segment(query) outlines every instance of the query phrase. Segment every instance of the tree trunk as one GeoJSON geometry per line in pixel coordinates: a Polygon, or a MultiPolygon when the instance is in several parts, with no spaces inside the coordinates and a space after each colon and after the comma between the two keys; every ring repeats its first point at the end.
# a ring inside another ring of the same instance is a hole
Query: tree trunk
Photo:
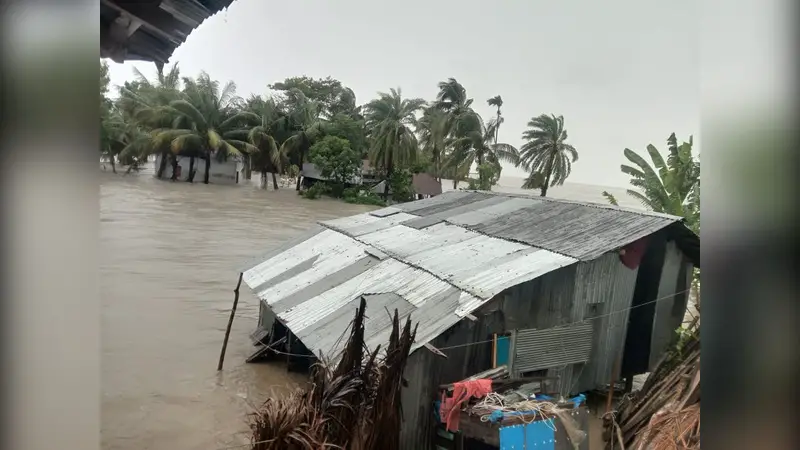
{"type": "Polygon", "coordinates": [[[252,177],[252,159],[250,154],[247,154],[246,157],[245,161],[246,167],[246,175],[245,179],[249,181],[252,177]]]}
{"type": "Polygon", "coordinates": [[[260,187],[266,190],[268,185],[267,178],[267,169],[265,168],[261,170],[260,185],[260,187]]]}
{"type": "Polygon", "coordinates": [[[383,196],[384,202],[388,201],[389,191],[390,185],[390,181],[392,177],[393,171],[393,166],[391,157],[387,166],[387,176],[385,181],[384,190],[383,196]]]}
{"type": "Polygon", "coordinates": [[[497,125],[495,129],[495,136],[494,143],[497,144],[498,142],[499,132],[500,120],[501,116],[500,109],[498,106],[497,115],[497,125]]]}
{"type": "Polygon", "coordinates": [[[304,153],[303,151],[300,155],[300,174],[298,174],[297,178],[296,187],[296,191],[300,190],[302,175],[302,170],[304,158],[304,153]]]}
{"type": "Polygon", "coordinates": [[[210,172],[211,159],[211,155],[210,152],[206,154],[205,172],[204,175],[204,184],[209,184],[210,172]]]}
{"type": "Polygon", "coordinates": [[[177,172],[178,166],[177,156],[173,155],[171,155],[171,160],[172,172],[171,181],[177,181],[178,171],[177,172]]]}
{"type": "Polygon", "coordinates": [[[553,155],[548,163],[546,167],[546,174],[545,179],[543,185],[541,189],[541,197],[545,197],[550,184],[551,177],[554,166],[554,161],[555,155],[553,155]]]}
{"type": "Polygon", "coordinates": [[[110,155],[110,163],[112,168],[112,172],[115,174],[117,173],[116,171],[114,155],[110,155]]]}
{"type": "Polygon", "coordinates": [[[278,191],[278,185],[275,171],[273,168],[272,174],[272,178],[274,190],[278,191]]]}
{"type": "Polygon", "coordinates": [[[187,176],[187,181],[191,183],[193,182],[195,169],[194,170],[195,162],[195,158],[194,156],[190,156],[190,160],[189,173],[187,176]]]}
{"type": "Polygon", "coordinates": [[[157,171],[157,178],[161,179],[163,177],[163,173],[166,167],[167,157],[167,152],[165,151],[161,153],[161,159],[160,157],[159,167],[157,171]]]}

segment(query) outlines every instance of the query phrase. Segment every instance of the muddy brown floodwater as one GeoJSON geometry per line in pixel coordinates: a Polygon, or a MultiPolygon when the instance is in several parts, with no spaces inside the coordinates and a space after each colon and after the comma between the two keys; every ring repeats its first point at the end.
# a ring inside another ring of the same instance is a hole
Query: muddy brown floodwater
{"type": "Polygon", "coordinates": [[[266,250],[312,225],[316,221],[364,212],[375,208],[329,200],[304,200],[291,188],[268,192],[253,186],[221,186],[160,181],[147,174],[123,176],[101,173],[100,283],[102,303],[102,448],[109,450],[150,449],[219,449],[249,443],[247,412],[270,396],[280,394],[303,379],[279,364],[243,364],[253,347],[247,335],[255,328],[259,305],[244,285],[230,339],[222,374],[215,371],[239,271],[266,250]]]}

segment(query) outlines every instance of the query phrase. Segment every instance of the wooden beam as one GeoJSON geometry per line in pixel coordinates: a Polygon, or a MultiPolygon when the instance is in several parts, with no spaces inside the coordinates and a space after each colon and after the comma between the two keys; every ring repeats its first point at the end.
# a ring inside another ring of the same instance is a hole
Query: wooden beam
{"type": "Polygon", "coordinates": [[[478,319],[475,316],[471,314],[466,314],[465,317],[471,321],[473,322],[477,322],[478,319]]]}
{"type": "Polygon", "coordinates": [[[221,371],[223,367],[223,363],[231,329],[238,303],[241,283],[242,283],[243,273],[239,274],[238,282],[234,291],[234,299],[232,308],[225,334],[223,344],[218,362],[218,366],[217,370],[221,371]]]}
{"type": "Polygon", "coordinates": [[[191,33],[191,27],[182,23],[177,20],[170,14],[158,8],[153,8],[148,5],[139,5],[134,2],[113,2],[109,0],[100,0],[105,5],[116,10],[122,14],[126,14],[142,23],[143,27],[169,41],[180,44],[180,40],[171,31],[179,31],[186,34],[191,33]]]}

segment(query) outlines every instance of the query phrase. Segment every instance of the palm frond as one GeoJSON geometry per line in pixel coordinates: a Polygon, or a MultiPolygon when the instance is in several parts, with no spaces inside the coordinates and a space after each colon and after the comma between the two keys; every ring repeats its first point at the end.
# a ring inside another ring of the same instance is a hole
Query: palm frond
{"type": "Polygon", "coordinates": [[[606,191],[603,191],[602,194],[612,206],[619,206],[617,199],[613,195],[606,191]]]}
{"type": "Polygon", "coordinates": [[[185,134],[177,137],[171,141],[170,147],[174,154],[178,154],[186,152],[201,153],[202,145],[203,145],[202,140],[197,134],[185,134]]]}
{"type": "Polygon", "coordinates": [[[184,115],[192,121],[198,129],[205,129],[209,127],[205,117],[203,115],[193,104],[185,100],[177,100],[170,103],[170,107],[184,115]]]}

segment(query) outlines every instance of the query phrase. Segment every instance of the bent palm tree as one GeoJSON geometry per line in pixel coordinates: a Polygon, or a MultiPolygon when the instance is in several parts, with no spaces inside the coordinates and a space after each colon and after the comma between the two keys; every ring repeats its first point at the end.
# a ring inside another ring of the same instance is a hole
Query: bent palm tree
{"type": "Polygon", "coordinates": [[[373,165],[384,170],[387,177],[384,187],[384,200],[388,199],[389,182],[396,168],[416,161],[418,149],[418,142],[414,133],[417,123],[415,114],[424,106],[425,102],[422,98],[403,99],[400,88],[390,90],[390,93],[379,93],[379,98],[372,101],[365,105],[366,117],[366,124],[371,140],[370,159],[373,165]]]}
{"type": "MultiPolygon", "coordinates": [[[[529,129],[523,132],[523,139],[527,141],[520,149],[521,156],[518,164],[530,173],[532,178],[536,172],[543,174],[544,179],[541,183],[541,196],[546,196],[548,188],[557,185],[562,185],[571,172],[571,164],[577,161],[579,152],[571,145],[566,143],[567,137],[563,116],[559,116],[543,114],[531,119],[528,124],[529,129]]],[[[525,185],[532,185],[534,180],[530,183],[526,181],[525,185]]]]}
{"type": "Polygon", "coordinates": [[[464,135],[475,128],[474,117],[478,115],[472,108],[473,99],[467,97],[465,88],[454,78],[450,78],[446,81],[438,83],[439,90],[434,107],[448,114],[448,127],[450,136],[456,138],[464,137],[464,135]]]}
{"type": "Polygon", "coordinates": [[[276,191],[278,187],[276,175],[280,173],[285,157],[279,150],[275,138],[276,131],[282,131],[283,117],[274,99],[265,100],[259,97],[251,97],[245,112],[238,115],[245,123],[247,127],[227,132],[225,136],[230,139],[235,139],[249,142],[253,147],[252,151],[246,155],[246,168],[250,168],[254,157],[261,172],[262,184],[265,190],[267,187],[266,177],[268,173],[272,173],[273,186],[276,191]]]}
{"type": "MultiPolygon", "coordinates": [[[[462,131],[462,137],[455,138],[452,145],[454,149],[448,165],[459,167],[466,165],[471,167],[473,163],[480,167],[485,163],[491,164],[498,177],[502,166],[499,164],[503,161],[518,165],[520,161],[519,151],[509,144],[501,143],[493,143],[496,135],[496,130],[499,125],[496,121],[492,120],[486,125],[477,114],[470,114],[461,120],[465,126],[462,131]]],[[[485,175],[479,170],[479,175],[482,186],[490,185],[489,180],[485,180],[485,175]]]]}
{"type": "MultiPolygon", "coordinates": [[[[634,166],[621,164],[621,171],[631,177],[630,184],[639,190],[628,189],[627,193],[641,202],[644,206],[653,211],[684,217],[692,230],[698,231],[700,215],[700,163],[692,156],[693,138],[689,136],[689,141],[678,145],[676,137],[673,132],[667,140],[669,152],[666,161],[653,144],[647,146],[647,151],[653,163],[653,167],[641,156],[628,148],[624,149],[624,155],[634,166]]],[[[604,191],[603,195],[613,204],[617,201],[611,194],[604,191]]]]}
{"type": "Polygon", "coordinates": [[[495,129],[495,143],[497,143],[499,134],[499,126],[503,123],[503,119],[501,113],[501,108],[503,104],[502,96],[498,95],[487,100],[488,106],[495,106],[497,109],[497,114],[496,121],[497,125],[495,129]]]}
{"type": "Polygon", "coordinates": [[[444,169],[444,163],[449,155],[450,145],[452,140],[448,137],[450,132],[447,114],[439,109],[430,107],[426,109],[422,117],[419,121],[417,130],[420,135],[420,140],[421,150],[430,157],[433,170],[433,176],[439,181],[441,181],[444,169]]]}
{"type": "Polygon", "coordinates": [[[136,123],[124,119],[118,110],[114,109],[101,120],[101,153],[109,159],[113,172],[116,173],[115,157],[122,161],[135,161],[135,164],[130,164],[126,173],[131,171],[141,160],[145,160],[152,151],[152,140],[150,135],[142,130],[136,123]]]}

